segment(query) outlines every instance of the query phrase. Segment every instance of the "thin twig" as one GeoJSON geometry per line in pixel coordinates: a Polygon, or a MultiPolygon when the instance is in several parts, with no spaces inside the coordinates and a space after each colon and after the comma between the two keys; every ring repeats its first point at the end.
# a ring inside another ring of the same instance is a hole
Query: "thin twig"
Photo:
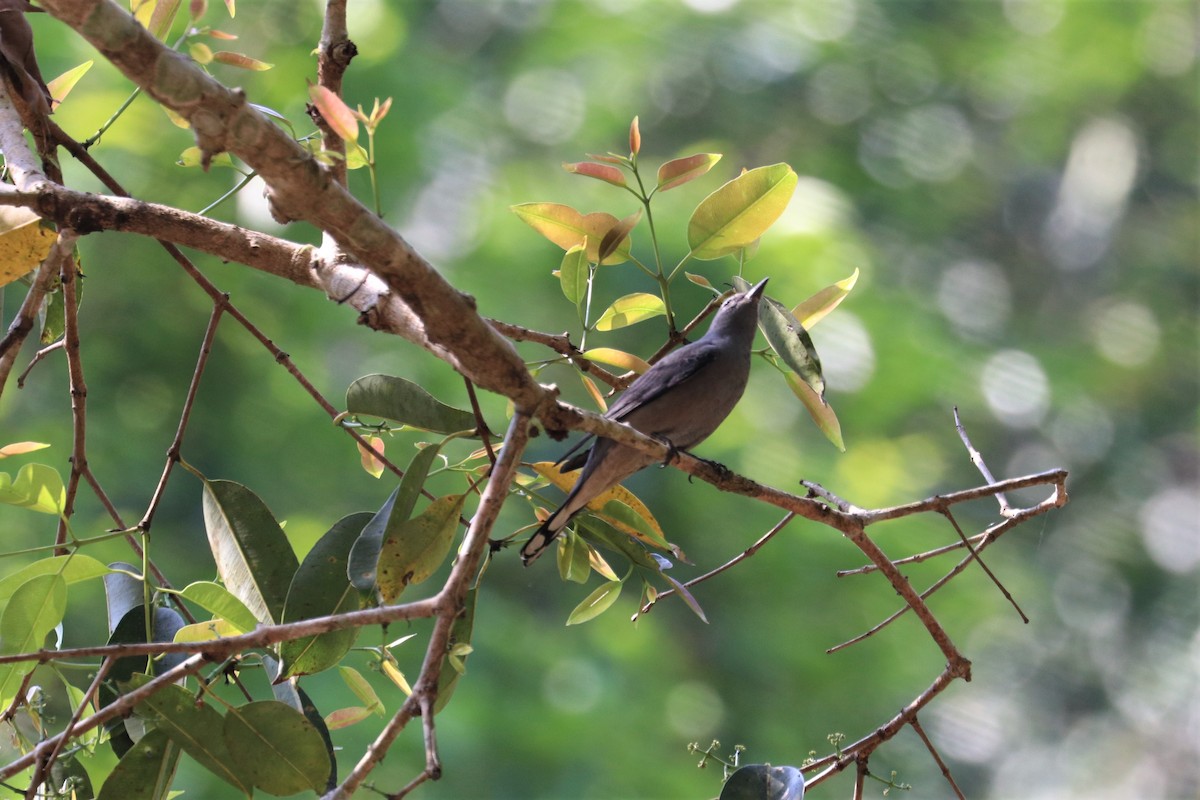
{"type": "MultiPolygon", "coordinates": [[[[968,436],[959,414],[958,407],[954,405],[953,412],[956,430],[967,451],[972,462],[984,478],[990,484],[998,483],[986,464],[981,454],[974,446],[968,436]]],[[[1011,509],[1005,494],[1001,492],[996,492],[995,497],[999,504],[1001,515],[1005,516],[1009,515],[1011,509]]]]}
{"type": "Polygon", "coordinates": [[[999,579],[981,558],[978,551],[971,545],[958,523],[949,507],[944,507],[938,510],[951,523],[961,542],[967,549],[971,556],[1018,613],[1024,623],[1028,624],[1029,620],[1015,599],[999,579]]]}
{"type": "Polygon", "coordinates": [[[63,348],[64,343],[61,338],[48,345],[38,350],[31,359],[25,370],[22,371],[17,380],[17,385],[18,389],[23,388],[27,378],[37,364],[46,357],[52,353],[63,348]]]}
{"type": "Polygon", "coordinates": [[[79,700],[78,704],[57,743],[44,760],[39,760],[38,767],[31,782],[30,791],[34,791],[45,779],[66,743],[70,739],[84,712],[102,684],[114,662],[113,658],[109,657],[102,661],[88,689],[79,700]]]}
{"type": "Polygon", "coordinates": [[[949,769],[941,757],[938,751],[924,731],[917,716],[914,714],[909,724],[921,739],[932,757],[959,800],[965,800],[965,796],[955,781],[949,769]]]}

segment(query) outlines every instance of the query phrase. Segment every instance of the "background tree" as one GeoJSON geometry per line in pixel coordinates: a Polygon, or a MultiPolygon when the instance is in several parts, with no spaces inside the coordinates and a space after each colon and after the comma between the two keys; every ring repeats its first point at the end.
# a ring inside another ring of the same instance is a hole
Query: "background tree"
{"type": "MultiPolygon", "coordinates": [[[[571,329],[577,318],[549,273],[563,256],[503,209],[516,202],[552,200],[624,216],[611,187],[556,173],[558,162],[622,146],[629,117],[638,113],[654,158],[722,151],[715,174],[655,220],[666,250],[682,252],[689,209],[741,168],[787,161],[801,177],[791,204],[751,262],[792,303],[861,269],[852,297],[813,332],[848,445],[845,456],[827,445],[771,370],[757,363],[743,406],[699,453],[786,490],[808,477],[862,506],[883,506],[975,484],[949,413],[958,404],[976,445],[1002,477],[1062,464],[1072,470],[1071,508],[1008,536],[986,559],[1033,621],[1027,628],[974,567],[930,600],[938,618],[975,664],[971,685],[956,684],[921,719],[968,796],[1125,792],[1154,798],[1193,795],[1196,604],[1195,15],[1189,4],[873,3],[685,5],[457,3],[350,6],[350,35],[360,51],[339,91],[352,106],[390,97],[393,109],[369,143],[377,180],[351,169],[350,188],[381,213],[485,315],[543,332],[571,329]]],[[[21,185],[31,166],[4,146],[16,188],[5,199],[79,230],[127,229],[79,239],[86,287],[77,325],[83,356],[49,352],[15,391],[33,345],[5,384],[3,441],[48,441],[50,450],[6,461],[9,475],[35,460],[69,473],[81,416],[70,417],[69,363],[86,369],[86,466],[129,526],[153,507],[153,558],[175,586],[213,578],[197,482],[179,470],[155,493],[184,406],[191,411],[181,454],[205,474],[250,486],[286,524],[287,539],[301,555],[343,514],[378,509],[391,490],[358,470],[355,445],[326,421],[352,380],[375,371],[404,376],[451,403],[469,408],[461,376],[399,340],[348,328],[349,311],[267,275],[196,255],[211,290],[164,259],[153,234],[316,287],[364,312],[368,324],[402,329],[409,319],[370,302],[386,291],[459,303],[379,225],[357,229],[349,263],[211,226],[189,227],[157,211],[21,185]],[[193,403],[184,404],[209,321],[212,347],[193,403]],[[292,356],[265,349],[236,321],[239,313],[292,356]],[[295,369],[333,401],[324,411],[288,372],[295,369]],[[362,283],[364,263],[383,281],[362,283]]],[[[923,689],[945,660],[908,619],[842,653],[822,654],[896,610],[894,592],[874,577],[833,578],[863,559],[829,528],[795,521],[758,556],[693,591],[713,624],[704,627],[684,604],[665,600],[630,629],[633,591],[588,626],[558,628],[591,588],[557,582],[547,565],[523,572],[507,550],[489,569],[475,617],[470,674],[437,724],[446,774],[426,795],[657,796],[716,794],[713,777],[686,769],[685,741],[747,743],[752,760],[795,764],[837,730],[856,740],[923,689]]],[[[89,150],[139,200],[203,209],[243,179],[218,163],[207,173],[171,165],[190,146],[231,149],[268,179],[278,211],[338,231],[352,218],[335,188],[312,193],[313,170],[226,139],[222,102],[182,91],[195,66],[182,64],[149,93],[192,121],[193,131],[171,127],[155,103],[138,96],[89,150]]],[[[242,35],[238,43],[193,36],[178,45],[199,62],[226,46],[275,65],[266,72],[237,72],[214,57],[211,72],[306,131],[304,85],[324,8],[265,3],[230,20],[209,8],[201,23],[242,35]]],[[[697,566],[682,579],[727,561],[780,519],[776,510],[654,469],[630,483],[697,566]]],[[[519,371],[473,362],[461,336],[492,337],[464,305],[424,327],[478,382],[527,404],[541,391],[519,371]]],[[[132,85],[100,58],[52,119],[78,140],[103,127],[132,85]]],[[[918,786],[923,796],[953,795],[910,730],[871,757],[872,772],[918,786]]],[[[42,72],[58,76],[96,53],[47,14],[32,19],[42,72]]],[[[251,188],[213,208],[212,218],[320,245],[315,226],[274,227],[251,188]]],[[[97,644],[99,582],[72,584],[63,644],[97,644]]],[[[916,552],[954,540],[946,524],[925,518],[878,529],[887,552],[916,552]]],[[[369,780],[394,792],[425,763],[419,736],[402,736],[369,780]]],[[[404,672],[417,675],[429,626],[366,628],[357,644],[376,647],[418,632],[394,651],[404,672]]],[[[303,681],[323,714],[360,704],[336,669],[303,681]]],[[[1,508],[11,551],[48,544],[48,528],[25,509],[1,508]]],[[[71,530],[86,537],[115,526],[82,474],[71,530]]],[[[605,267],[597,310],[623,294],[654,289],[643,274],[605,267]]],[[[665,329],[653,320],[614,334],[604,343],[648,357],[665,329]]],[[[401,697],[363,652],[346,660],[373,681],[390,715],[401,697]]],[[[362,723],[336,733],[352,765],[383,723],[362,723]]],[[[64,153],[65,186],[74,191],[114,191],[64,153]]],[[[591,408],[575,373],[557,364],[537,375],[591,408]]],[[[533,522],[527,504],[507,503],[494,531],[501,536],[533,522]]],[[[712,295],[681,281],[672,301],[690,317],[712,295]]],[[[84,550],[101,561],[136,560],[120,538],[84,550]]],[[[918,588],[945,574],[944,559],[903,568],[918,588]]],[[[405,467],[420,433],[390,437],[387,455],[405,467]]],[[[206,792],[207,771],[183,758],[178,785],[206,792]]],[[[483,416],[494,424],[507,417],[503,396],[479,392],[483,416]]],[[[433,495],[463,492],[460,473],[431,478],[433,495]]],[[[994,502],[959,521],[971,533],[994,519],[994,502]]],[[[5,288],[5,320],[19,318],[25,290],[5,288]]],[[[45,3],[68,23],[92,3],[45,3]]],[[[526,342],[521,357],[544,362],[546,347],[526,342]]],[[[45,554],[7,558],[5,576],[45,554]]],[[[537,457],[558,457],[560,444],[532,444],[537,457]]],[[[88,767],[104,775],[116,757],[100,755],[88,767]]],[[[704,273],[715,285],[729,278],[729,265],[704,273]]],[[[117,62],[142,55],[122,40],[117,62]]]]}

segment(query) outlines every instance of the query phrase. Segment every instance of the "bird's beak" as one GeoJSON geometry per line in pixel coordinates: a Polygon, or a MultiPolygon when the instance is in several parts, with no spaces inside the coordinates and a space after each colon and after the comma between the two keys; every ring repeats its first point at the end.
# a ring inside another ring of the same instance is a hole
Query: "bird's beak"
{"type": "Polygon", "coordinates": [[[765,278],[752,287],[747,293],[754,298],[759,299],[763,294],[764,290],[769,278],[765,278]]]}

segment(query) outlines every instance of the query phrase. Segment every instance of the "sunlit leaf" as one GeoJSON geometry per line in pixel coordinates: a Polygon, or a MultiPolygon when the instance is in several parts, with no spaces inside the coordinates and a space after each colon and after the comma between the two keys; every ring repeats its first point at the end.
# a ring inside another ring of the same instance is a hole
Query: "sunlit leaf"
{"type": "Polygon", "coordinates": [[[596,572],[607,580],[612,581],[620,580],[614,570],[597,550],[589,545],[588,552],[589,566],[596,572]]]}
{"type": "Polygon", "coordinates": [[[57,109],[82,77],[89,71],[93,64],[93,60],[88,60],[65,72],[56,78],[48,82],[47,86],[50,91],[50,95],[52,99],[52,108],[57,109]]]}
{"type": "Polygon", "coordinates": [[[354,113],[338,95],[321,85],[312,83],[309,87],[309,97],[333,132],[346,142],[356,142],[358,137],[358,121],[354,113]]]}
{"type": "Polygon", "coordinates": [[[685,271],[685,277],[692,283],[710,290],[716,293],[720,293],[711,283],[706,277],[685,271]]]}
{"type": "Polygon", "coordinates": [[[618,598],[624,583],[620,581],[610,581],[600,586],[571,611],[567,620],[566,625],[576,625],[593,619],[601,614],[610,607],[618,598]]]}
{"type": "Polygon", "coordinates": [[[407,696],[411,696],[412,692],[411,686],[401,670],[390,661],[386,660],[381,664],[381,671],[407,696]]]}
{"type": "MultiPolygon", "coordinates": [[[[622,486],[618,485],[597,496],[586,507],[610,524],[629,536],[639,539],[658,548],[668,548],[662,529],[648,508],[631,492],[622,486]],[[629,520],[630,515],[640,518],[640,522],[631,524],[629,520]],[[617,513],[617,517],[609,516],[610,511],[617,513]],[[647,525],[651,533],[643,532],[647,525]],[[609,506],[615,500],[615,505],[609,506]]],[[[564,473],[554,462],[536,462],[530,465],[536,472],[564,492],[569,492],[578,477],[576,472],[564,473]]]]}
{"type": "Polygon", "coordinates": [[[0,578],[0,609],[8,602],[14,592],[29,579],[42,575],[55,574],[61,576],[68,585],[104,576],[112,572],[109,568],[93,557],[80,553],[69,555],[44,558],[0,578]]]}
{"type": "Polygon", "coordinates": [[[640,152],[641,146],[641,137],[638,116],[635,116],[631,123],[629,131],[629,144],[631,157],[636,155],[640,152]]]}
{"type": "Polygon", "coordinates": [[[176,17],[181,4],[181,0],[157,0],[157,1],[147,27],[153,36],[164,41],[176,17]]]}
{"type": "Polygon", "coordinates": [[[626,186],[626,179],[624,173],[616,167],[610,165],[591,162],[562,163],[563,170],[571,173],[593,178],[621,187],[626,186]]]}
{"type": "Polygon", "coordinates": [[[565,252],[559,268],[559,281],[564,296],[578,308],[586,298],[587,294],[589,271],[589,263],[586,252],[586,238],[583,243],[573,246],[565,252]]]}
{"type": "Polygon", "coordinates": [[[0,459],[12,456],[25,454],[50,447],[51,444],[27,441],[13,443],[0,447],[0,459]]]}
{"type": "Polygon", "coordinates": [[[57,515],[61,513],[66,501],[66,491],[60,475],[54,468],[47,465],[34,463],[23,465],[14,480],[8,473],[0,472],[0,503],[12,505],[38,512],[57,515]]]}
{"type": "Polygon", "coordinates": [[[362,468],[369,474],[377,479],[385,472],[385,465],[376,455],[384,455],[386,447],[385,442],[381,437],[375,436],[364,437],[369,447],[364,447],[361,442],[357,444],[362,468]]]}
{"type": "Polygon", "coordinates": [[[838,306],[854,287],[859,276],[859,271],[857,267],[851,276],[824,288],[794,308],[792,313],[806,330],[811,330],[813,326],[838,306]]]}
{"type": "Polygon", "coordinates": [[[215,62],[243,69],[254,71],[265,71],[273,68],[274,64],[264,62],[241,53],[226,51],[218,51],[212,54],[215,62]]]}
{"type": "Polygon", "coordinates": [[[686,157],[671,160],[663,164],[659,169],[657,175],[657,187],[659,191],[666,191],[682,185],[706,174],[721,159],[722,155],[714,153],[702,153],[686,157]]]}
{"type": "Polygon", "coordinates": [[[787,207],[799,178],[789,165],[781,163],[751,170],[726,183],[703,200],[692,214],[688,227],[688,240],[692,256],[701,260],[711,260],[732,253],[749,245],[757,239],[774,223],[787,207]]]}
{"type": "Polygon", "coordinates": [[[565,250],[586,243],[589,262],[617,265],[629,259],[629,239],[625,240],[607,259],[601,261],[598,256],[600,243],[604,237],[619,221],[615,216],[602,212],[595,212],[584,215],[570,206],[554,203],[525,203],[510,207],[520,219],[546,238],[565,250]]]}
{"type": "Polygon", "coordinates": [[[45,260],[57,238],[56,232],[44,225],[42,221],[34,212],[22,207],[0,206],[0,287],[12,282],[35,269],[45,260]]]}
{"type": "Polygon", "coordinates": [[[600,331],[609,331],[635,324],[654,317],[666,315],[665,305],[660,297],[646,293],[633,293],[622,297],[613,302],[603,313],[593,327],[600,331]]]}
{"type": "Polygon", "coordinates": [[[368,719],[371,715],[370,710],[361,706],[340,709],[333,711],[324,717],[326,724],[330,731],[344,729],[368,719]]]}
{"type": "Polygon", "coordinates": [[[621,368],[641,375],[650,368],[649,364],[638,356],[617,349],[600,347],[601,348],[592,348],[583,353],[583,356],[589,360],[621,368]]]}
{"type": "Polygon", "coordinates": [[[214,582],[202,581],[192,583],[179,592],[182,597],[200,606],[210,613],[228,621],[243,633],[253,631],[257,624],[257,619],[247,606],[225,587],[214,582]]]}
{"type": "Polygon", "coordinates": [[[607,411],[607,403],[605,399],[594,382],[585,374],[579,373],[580,379],[589,395],[602,413],[607,411]]]}
{"type": "MultiPolygon", "coordinates": [[[[183,150],[175,165],[186,167],[203,167],[203,151],[198,147],[193,146],[183,150]]],[[[209,166],[217,166],[233,168],[235,165],[230,154],[226,152],[221,152],[211,157],[209,166]]]]}
{"type": "Polygon", "coordinates": [[[225,637],[240,635],[246,632],[224,619],[212,620],[185,625],[176,632],[172,641],[177,642],[193,642],[210,641],[225,637]]]}
{"type": "Polygon", "coordinates": [[[800,400],[818,427],[830,442],[844,453],[845,449],[839,422],[833,408],[822,400],[810,386],[793,373],[786,373],[784,377],[790,389],[800,400]]]}
{"type": "Polygon", "coordinates": [[[191,42],[188,47],[189,54],[198,64],[205,65],[210,63],[214,60],[214,55],[211,49],[205,44],[201,42],[191,42]]]}

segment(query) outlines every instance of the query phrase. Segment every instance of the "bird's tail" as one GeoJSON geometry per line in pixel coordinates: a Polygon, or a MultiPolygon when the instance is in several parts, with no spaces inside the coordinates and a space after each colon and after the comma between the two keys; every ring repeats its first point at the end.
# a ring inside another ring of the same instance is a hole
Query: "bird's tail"
{"type": "Polygon", "coordinates": [[[529,566],[541,555],[543,551],[551,545],[565,527],[568,517],[559,509],[543,523],[521,549],[520,554],[524,565],[529,566]]]}

